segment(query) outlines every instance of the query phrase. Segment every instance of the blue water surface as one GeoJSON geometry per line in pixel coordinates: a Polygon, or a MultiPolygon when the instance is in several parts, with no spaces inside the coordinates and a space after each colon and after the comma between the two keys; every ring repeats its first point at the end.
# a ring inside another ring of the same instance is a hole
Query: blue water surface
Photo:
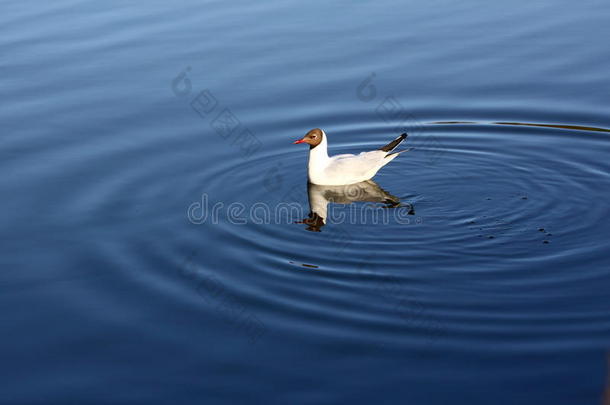
{"type": "Polygon", "coordinates": [[[610,209],[610,74],[610,5],[607,1],[425,2],[337,2],[102,1],[2,1],[0,17],[0,132],[0,300],[2,332],[0,339],[1,404],[69,403],[214,404],[598,404],[603,399],[610,342],[610,209]],[[317,126],[327,131],[331,155],[379,148],[406,130],[405,153],[378,173],[373,188],[322,189],[307,187],[307,148],[291,142],[317,126]]]}

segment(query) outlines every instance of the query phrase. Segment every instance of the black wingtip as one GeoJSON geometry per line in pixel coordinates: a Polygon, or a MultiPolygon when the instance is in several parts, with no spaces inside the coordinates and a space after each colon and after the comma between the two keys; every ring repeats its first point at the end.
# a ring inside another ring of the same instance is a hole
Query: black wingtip
{"type": "Polygon", "coordinates": [[[388,144],[380,148],[380,150],[387,152],[389,152],[396,148],[400,143],[406,139],[408,135],[407,133],[403,133],[398,137],[394,140],[388,144]]]}

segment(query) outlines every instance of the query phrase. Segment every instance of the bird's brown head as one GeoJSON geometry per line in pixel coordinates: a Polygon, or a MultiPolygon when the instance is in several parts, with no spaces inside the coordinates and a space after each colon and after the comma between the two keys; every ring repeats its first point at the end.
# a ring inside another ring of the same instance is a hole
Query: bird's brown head
{"type": "Polygon", "coordinates": [[[294,144],[305,143],[309,144],[311,150],[322,142],[325,133],[319,128],[316,128],[311,130],[302,138],[294,142],[294,144]]]}

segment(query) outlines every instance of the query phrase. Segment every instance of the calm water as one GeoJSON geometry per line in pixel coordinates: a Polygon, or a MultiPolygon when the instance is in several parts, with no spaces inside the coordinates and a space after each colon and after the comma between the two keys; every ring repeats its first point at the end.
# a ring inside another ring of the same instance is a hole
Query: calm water
{"type": "Polygon", "coordinates": [[[608,2],[528,1],[498,4],[450,1],[355,4],[346,2],[258,3],[129,1],[83,2],[61,0],[50,2],[4,1],[0,15],[0,88],[3,100],[0,116],[1,342],[0,403],[56,403],[333,404],[598,404],[607,374],[606,352],[610,344],[610,257],[608,193],[610,186],[610,51],[610,6],[608,2]],[[306,187],[307,148],[290,143],[315,126],[327,131],[332,154],[378,148],[406,129],[410,150],[381,171],[369,187],[332,190],[306,187]]]}

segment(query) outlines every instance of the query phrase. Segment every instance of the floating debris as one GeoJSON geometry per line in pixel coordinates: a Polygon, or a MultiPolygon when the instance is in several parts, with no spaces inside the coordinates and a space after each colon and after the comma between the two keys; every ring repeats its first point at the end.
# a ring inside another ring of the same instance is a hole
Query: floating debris
{"type": "Polygon", "coordinates": [[[319,267],[320,266],[310,264],[300,263],[296,263],[292,261],[289,261],[289,265],[290,264],[296,265],[308,268],[313,268],[318,269],[319,267]]]}

